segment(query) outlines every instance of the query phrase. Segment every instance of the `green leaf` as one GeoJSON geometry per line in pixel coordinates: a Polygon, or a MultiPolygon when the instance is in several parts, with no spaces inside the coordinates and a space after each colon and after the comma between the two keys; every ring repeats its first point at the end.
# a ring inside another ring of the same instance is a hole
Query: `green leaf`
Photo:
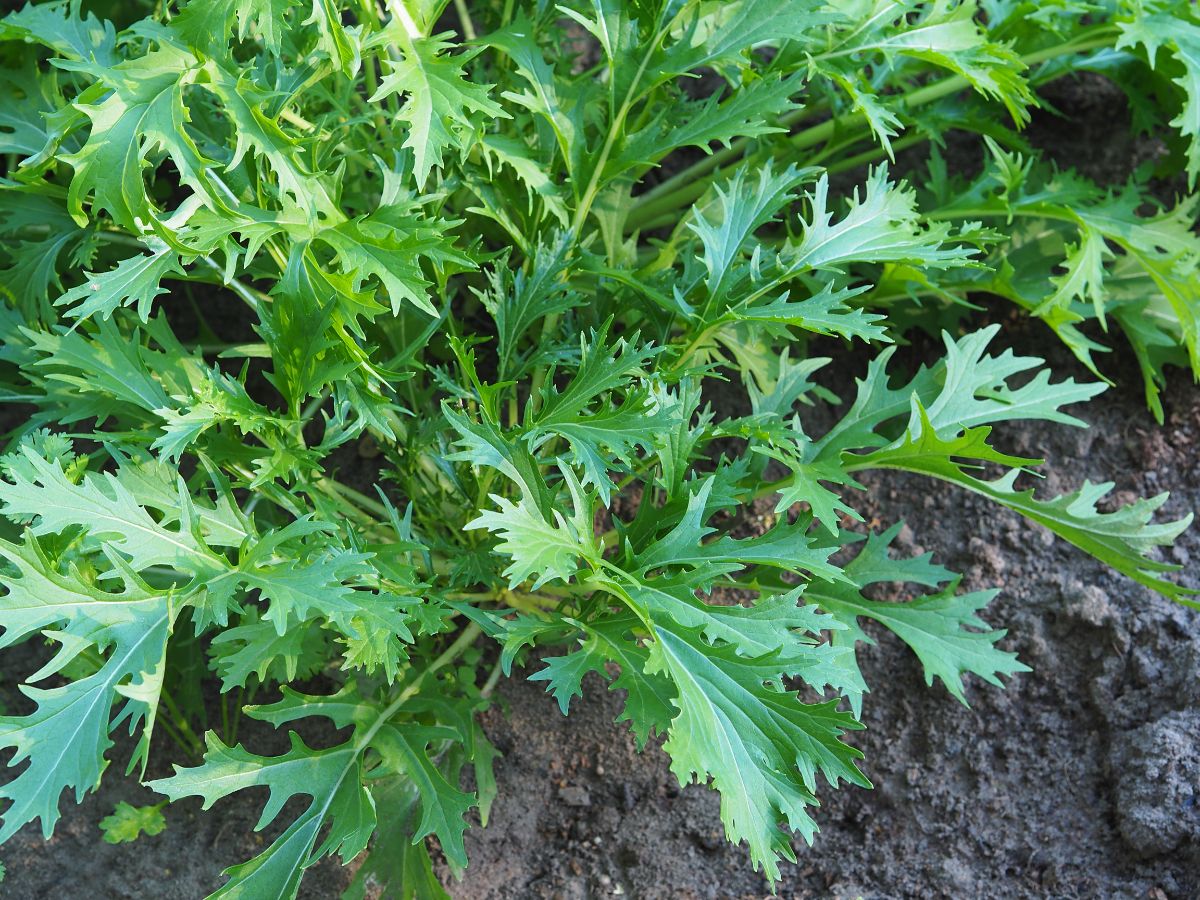
{"type": "MultiPolygon", "coordinates": [[[[546,61],[536,42],[538,30],[522,8],[516,12],[507,28],[492,32],[486,39],[488,44],[504,53],[513,63],[517,71],[528,87],[520,92],[511,90],[504,93],[504,98],[522,106],[539,116],[549,130],[551,144],[561,155],[570,176],[581,168],[584,148],[584,113],[575,90],[570,85],[555,77],[553,69],[546,61]]],[[[542,146],[543,154],[547,153],[551,147],[542,146]]],[[[539,135],[539,144],[545,143],[539,135]]]]}
{"type": "Polygon", "coordinates": [[[698,147],[708,154],[712,153],[712,144],[719,143],[728,147],[735,138],[754,138],[786,130],[772,123],[779,117],[800,108],[790,98],[799,92],[802,78],[798,75],[785,78],[774,76],[753,81],[723,100],[716,93],[702,101],[684,101],[661,110],[658,118],[635,132],[626,135],[622,146],[609,163],[606,174],[615,178],[634,166],[645,167],[656,165],[671,152],[684,147],[698,147]]]}
{"type": "Polygon", "coordinates": [[[114,844],[134,841],[144,834],[154,836],[165,830],[167,823],[161,811],[162,804],[151,806],[135,807],[123,801],[116,803],[113,813],[100,821],[99,826],[103,833],[103,838],[107,843],[114,844]]]}
{"type": "MultiPolygon", "coordinates": [[[[914,650],[923,665],[927,684],[939,677],[950,693],[966,705],[962,675],[970,671],[992,685],[1001,686],[999,676],[1031,671],[1017,660],[1016,654],[998,649],[995,645],[1007,632],[992,629],[976,615],[999,593],[990,590],[956,594],[958,578],[944,568],[930,564],[931,554],[901,559],[892,558],[887,550],[902,526],[898,524],[881,534],[870,532],[864,545],[846,567],[846,573],[855,586],[816,581],[807,591],[807,598],[847,626],[847,630],[832,632],[834,644],[874,643],[859,625],[859,617],[871,618],[889,629],[914,650]],[[948,585],[939,591],[903,602],[886,602],[869,599],[862,594],[862,588],[880,582],[915,583],[930,587],[948,585]]],[[[856,715],[861,714],[862,692],[851,689],[846,691],[856,715]]]]}
{"type": "Polygon", "coordinates": [[[341,272],[354,276],[351,290],[357,293],[363,280],[374,276],[386,290],[394,316],[398,315],[403,303],[407,302],[433,317],[438,314],[428,298],[430,285],[423,275],[419,260],[421,256],[442,262],[449,261],[468,266],[473,265],[468,258],[453,251],[448,240],[434,228],[414,216],[388,216],[380,214],[342,223],[335,227],[322,230],[316,237],[336,252],[341,272]]]}
{"type": "MultiPolygon", "coordinates": [[[[264,108],[271,98],[251,78],[228,71],[214,59],[203,62],[204,80],[199,84],[220,102],[222,111],[234,125],[235,148],[225,161],[224,170],[232,176],[249,156],[263,160],[275,177],[280,199],[290,198],[296,210],[302,212],[311,227],[320,219],[339,223],[345,218],[330,189],[303,157],[300,144],[283,130],[276,119],[267,115],[264,108]]],[[[325,1],[314,0],[314,6],[325,1]]]]}
{"type": "Polygon", "coordinates": [[[410,782],[402,776],[392,776],[375,781],[369,786],[377,808],[387,809],[390,813],[379,822],[372,845],[344,896],[345,900],[366,900],[368,887],[377,887],[398,900],[451,900],[434,871],[430,854],[425,842],[412,842],[411,836],[415,830],[420,812],[419,794],[410,782]]]}
{"type": "MultiPolygon", "coordinates": [[[[81,226],[88,221],[82,205],[90,197],[93,217],[104,211],[123,227],[136,233],[158,220],[159,210],[147,192],[143,169],[152,150],[161,147],[176,168],[181,183],[191,188],[203,202],[219,203],[206,174],[213,161],[204,157],[185,127],[189,114],[184,101],[184,88],[197,77],[197,61],[192,55],[169,44],[107,70],[105,80],[82,94],[76,104],[92,123],[87,141],[78,152],[61,157],[75,170],[67,194],[68,211],[81,226]]],[[[160,236],[167,237],[166,229],[159,229],[160,236]]]]}
{"type": "MultiPolygon", "coordinates": [[[[588,643],[608,661],[617,664],[620,674],[609,683],[609,690],[625,692],[624,706],[616,721],[629,723],[639,749],[643,749],[652,734],[665,735],[670,721],[674,714],[673,699],[675,695],[674,687],[669,680],[661,675],[649,672],[649,651],[646,641],[637,635],[638,623],[633,616],[614,616],[586,623],[585,631],[588,643]]],[[[607,678],[607,670],[601,669],[600,674],[607,678]]]]}
{"type": "Polygon", "coordinates": [[[399,727],[388,725],[382,728],[377,737],[379,751],[388,762],[404,772],[416,786],[421,799],[421,813],[412,839],[414,843],[427,835],[436,835],[448,861],[455,866],[464,867],[467,863],[463,834],[467,826],[463,817],[475,804],[474,796],[461,791],[450,784],[431,760],[426,748],[431,735],[430,730],[417,727],[399,727]]]}
{"type": "Polygon", "coordinates": [[[1164,380],[1165,354],[1150,347],[1185,346],[1194,370],[1200,370],[1200,280],[1195,260],[1200,259],[1200,239],[1191,231],[1200,197],[1186,195],[1168,210],[1146,199],[1135,184],[1106,192],[1071,172],[1057,173],[999,147],[987,138],[991,159],[984,173],[951,198],[944,198],[939,218],[1004,217],[1015,222],[1006,239],[995,247],[988,262],[994,269],[985,279],[968,272],[970,289],[989,290],[1007,297],[1046,322],[1086,366],[1099,375],[1094,353],[1110,349],[1078,327],[1091,319],[1107,330],[1108,315],[1132,326],[1124,328],[1142,367],[1150,406],[1161,421],[1158,387],[1164,380]]]}
{"type": "Polygon", "coordinates": [[[579,340],[579,360],[573,377],[561,391],[548,387],[542,407],[534,417],[528,434],[532,436],[551,431],[563,424],[577,420],[593,401],[607,392],[622,388],[642,372],[645,364],[661,351],[657,348],[639,343],[637,333],[629,340],[621,338],[611,345],[607,345],[607,327],[581,336],[579,340]]]}
{"type": "Polygon", "coordinates": [[[244,41],[253,36],[260,36],[265,48],[274,54],[279,52],[289,9],[296,5],[296,0],[190,0],[184,9],[171,22],[171,27],[193,46],[204,48],[224,48],[230,36],[233,22],[236,17],[238,39],[244,41]]]}
{"type": "Polygon", "coordinates": [[[836,14],[819,0],[741,0],[718,8],[694,7],[693,17],[683,31],[684,37],[669,48],[658,63],[662,66],[661,80],[706,66],[718,66],[743,64],[750,47],[788,40],[806,43],[811,35],[836,18],[836,14]]]}
{"type": "Polygon", "coordinates": [[[222,681],[222,690],[227,692],[236,687],[248,686],[251,675],[255,675],[260,682],[277,681],[286,682],[315,675],[322,667],[329,651],[326,636],[322,630],[291,623],[282,635],[271,621],[260,621],[252,610],[243,619],[239,625],[226,629],[213,638],[210,651],[216,670],[222,681]]]}
{"type": "Polygon", "coordinates": [[[249,752],[240,745],[229,747],[210,731],[205,737],[207,748],[203,765],[188,770],[176,766],[173,776],[148,782],[148,786],[174,800],[189,796],[201,796],[205,810],[218,800],[244,789],[261,786],[270,792],[257,828],[261,829],[276,819],[288,799],[300,795],[311,797],[309,804],[267,849],[249,861],[226,869],[229,879],[211,898],[262,896],[296,898],[305,867],[328,853],[338,852],[347,863],[365,848],[377,822],[373,798],[361,783],[362,749],[352,741],[327,750],[311,750],[294,732],[290,733],[291,749],[281,756],[265,757],[249,752]],[[327,825],[328,831],[320,846],[316,847],[318,836],[327,825]]]}
{"type": "Polygon", "coordinates": [[[1027,107],[1035,102],[1033,94],[1021,76],[1024,66],[1008,46],[987,40],[987,34],[977,21],[980,10],[974,0],[956,3],[945,0],[921,5],[916,16],[912,16],[912,4],[886,0],[875,5],[869,22],[883,24],[883,28],[861,29],[851,32],[852,42],[838,49],[840,54],[880,52],[887,57],[906,56],[926,61],[960,75],[978,92],[1003,103],[1013,120],[1019,125],[1028,121],[1027,107]]]}
{"type": "Polygon", "coordinates": [[[568,419],[561,413],[553,427],[541,424],[526,433],[526,439],[535,446],[553,437],[561,437],[570,445],[569,461],[583,469],[582,484],[594,486],[602,502],[607,505],[616,486],[609,473],[615,469],[627,469],[635,461],[635,448],[651,449],[654,434],[668,430],[677,424],[678,408],[660,406],[651,396],[635,395],[626,399],[621,405],[568,419]]]}
{"type": "Polygon", "coordinates": [[[66,314],[76,319],[85,319],[97,314],[107,319],[119,307],[136,306],[139,317],[144,321],[148,320],[154,299],[168,291],[160,285],[166,276],[183,274],[178,255],[164,245],[146,255],[140,255],[122,261],[113,269],[102,274],[87,272],[85,283],[66,292],[54,302],[56,306],[71,306],[66,314]]]}
{"type": "Polygon", "coordinates": [[[371,102],[378,103],[393,95],[404,95],[406,99],[399,112],[399,118],[408,125],[409,135],[403,146],[413,149],[415,157],[415,176],[418,187],[423,188],[433,167],[443,165],[445,151],[450,148],[465,149],[469,147],[463,136],[478,131],[480,123],[472,115],[507,118],[507,113],[489,98],[489,86],[467,82],[462,67],[478,50],[452,57],[447,53],[454,45],[445,40],[445,34],[433,37],[401,37],[401,59],[390,61],[390,69],[371,98],[371,102]]]}
{"type": "Polygon", "coordinates": [[[802,651],[776,651],[753,659],[740,656],[733,645],[715,647],[705,643],[698,630],[672,630],[657,627],[651,662],[653,669],[668,674],[678,687],[678,714],[672,722],[665,748],[672,758],[672,770],[684,785],[694,778],[711,782],[721,794],[722,820],[730,841],[747,843],[752,860],[772,881],[779,878],[778,859],[795,859],[781,822],[811,840],[816,827],[806,809],[814,800],[818,770],[834,787],[843,779],[864,787],[870,785],[854,763],[863,754],[839,740],[846,731],[862,727],[848,714],[836,711],[837,701],[807,705],[782,687],[782,676],[804,663],[802,651]]]}
{"type": "Polygon", "coordinates": [[[333,65],[349,78],[354,77],[360,66],[360,51],[355,32],[349,31],[342,23],[341,10],[333,0],[312,0],[310,17],[303,21],[302,25],[312,25],[316,33],[316,45],[318,52],[327,57],[333,65]]]}
{"type": "Polygon", "coordinates": [[[892,468],[926,474],[972,490],[1018,512],[1134,580],[1169,597],[1195,606],[1185,598],[1194,592],[1160,576],[1179,567],[1151,559],[1147,553],[1169,543],[1191,523],[1191,514],[1172,522],[1152,523],[1154,513],[1166,502],[1168,494],[1139,500],[1107,513],[1098,511],[1097,504],[1111,492],[1113,483],[1093,484],[1087,481],[1076,491],[1047,500],[1035,499],[1033,488],[1021,490],[1014,485],[1022,470],[1016,467],[992,481],[968,473],[960,459],[975,459],[1011,465],[1028,462],[995,452],[986,442],[991,429],[985,426],[966,430],[952,440],[939,437],[924,409],[918,407],[921,424],[919,433],[908,432],[904,438],[892,446],[871,452],[849,469],[892,468]]]}
{"type": "Polygon", "coordinates": [[[916,194],[912,189],[890,182],[886,167],[878,166],[871,170],[861,195],[856,191],[845,216],[835,224],[829,205],[829,180],[823,174],[806,198],[810,210],[800,239],[787,242],[780,254],[780,263],[790,275],[809,270],[842,271],[847,264],[856,261],[872,262],[905,261],[936,269],[960,266],[974,254],[970,248],[942,246],[950,239],[950,228],[945,222],[922,227],[916,206],[916,194]]]}
{"type": "Polygon", "coordinates": [[[637,564],[642,571],[665,566],[716,566],[723,570],[735,570],[746,565],[761,565],[775,567],[794,572],[806,572],[837,580],[841,577],[839,568],[828,562],[834,548],[818,544],[816,540],[808,535],[808,523],[802,518],[793,524],[783,521],[761,536],[739,540],[724,536],[708,543],[701,542],[716,530],[703,524],[714,480],[709,477],[689,499],[687,510],[672,530],[638,555],[637,564]]]}
{"type": "Polygon", "coordinates": [[[942,593],[916,598],[904,603],[885,603],[843,593],[836,595],[815,591],[812,598],[822,606],[851,625],[853,640],[870,642],[854,621],[859,616],[874,619],[901,638],[916,654],[924,667],[926,684],[932,685],[934,677],[939,678],[951,693],[966,704],[961,675],[971,671],[992,685],[1001,686],[1000,674],[1010,675],[1031,670],[1017,660],[1015,653],[1000,650],[994,645],[1007,633],[1003,630],[992,630],[975,614],[993,599],[998,591],[983,591],[961,594],[949,590],[942,593]]]}
{"type": "Polygon", "coordinates": [[[568,581],[580,571],[580,563],[596,565],[601,555],[592,528],[592,503],[568,468],[561,471],[571,494],[573,509],[569,516],[555,508],[549,521],[526,496],[516,503],[497,495],[490,495],[498,510],[486,510],[464,527],[469,530],[486,529],[502,537],[495,550],[511,558],[512,562],[504,571],[511,589],[532,578],[534,590],[551,580],[568,581]]]}
{"type": "Polygon", "coordinates": [[[563,234],[552,244],[538,247],[526,270],[520,269],[514,272],[505,265],[498,265],[490,272],[488,289],[480,297],[497,326],[498,379],[503,381],[519,372],[520,341],[539,319],[560,314],[582,303],[584,299],[571,289],[566,277],[571,259],[571,241],[563,234]]]}
{"type": "Polygon", "coordinates": [[[831,283],[826,283],[819,292],[806,299],[793,301],[786,292],[772,302],[731,309],[732,318],[743,321],[768,322],[792,325],[817,334],[835,335],[849,339],[856,338],[866,341],[888,341],[886,328],[878,323],[886,320],[886,316],[850,306],[846,302],[869,288],[865,287],[850,289],[834,290],[831,283]]]}
{"type": "Polygon", "coordinates": [[[80,228],[67,212],[62,202],[40,194],[0,191],[0,232],[5,238],[0,243],[0,291],[27,318],[31,319],[43,314],[50,318],[48,303],[52,287],[56,295],[63,289],[59,271],[65,264],[79,265],[91,251],[91,233],[80,228]]]}
{"type": "Polygon", "coordinates": [[[179,487],[170,499],[181,527],[172,530],[162,521],[156,521],[125,487],[120,477],[111,473],[86,473],[78,484],[71,481],[59,461],[43,459],[32,447],[25,446],[18,456],[6,458],[7,481],[0,480],[0,502],[4,516],[19,521],[31,521],[31,534],[42,536],[74,528],[84,528],[90,537],[120,552],[134,570],[141,571],[154,566],[171,566],[202,581],[228,570],[228,563],[209,549],[187,525],[191,516],[187,496],[179,487]]]}
{"type": "Polygon", "coordinates": [[[794,188],[812,178],[817,171],[790,166],[778,174],[767,166],[759,170],[756,184],[749,181],[747,168],[738,169],[726,187],[716,187],[715,221],[709,221],[709,209],[705,209],[689,227],[697,234],[704,249],[703,261],[708,272],[706,286],[710,297],[721,297],[730,275],[732,265],[738,253],[756,230],[774,218],[782,208],[795,199],[794,188]]]}
{"type": "Polygon", "coordinates": [[[1182,65],[1183,74],[1172,80],[1184,94],[1183,106],[1179,114],[1169,123],[1187,139],[1187,170],[1189,186],[1194,185],[1200,173],[1200,25],[1195,20],[1195,11],[1185,4],[1177,4],[1187,12],[1156,12],[1150,3],[1150,10],[1142,10],[1140,5],[1130,20],[1119,23],[1121,35],[1116,44],[1117,49],[1142,46],[1145,50],[1151,66],[1155,67],[1160,48],[1167,48],[1175,61],[1182,65]]]}
{"type": "Polygon", "coordinates": [[[0,23],[0,35],[7,39],[20,38],[41,44],[55,51],[61,58],[82,61],[97,69],[114,65],[118,59],[115,52],[116,34],[111,23],[99,20],[91,10],[84,14],[81,9],[82,0],[71,0],[71,3],[37,4],[27,3],[23,9],[9,13],[0,23]]]}
{"type": "Polygon", "coordinates": [[[142,734],[133,762],[145,766],[164,670],[167,641],[177,609],[170,592],[152,590],[125,569],[123,590],[109,591],[87,582],[76,568],[63,574],[32,535],[21,546],[0,540],[0,555],[17,575],[2,577],[7,592],[0,600],[5,629],[0,647],[9,646],[40,632],[60,646],[56,656],[21,685],[21,692],[37,706],[29,715],[0,716],[0,747],[14,749],[9,766],[27,765],[0,789],[0,797],[11,801],[4,812],[0,840],[7,840],[25,824],[40,818],[44,837],[49,838],[59,817],[58,805],[63,790],[74,789],[76,802],[97,786],[107,765],[106,754],[113,744],[110,733],[122,720],[142,734]],[[53,688],[34,687],[35,683],[57,673],[86,650],[94,650],[102,659],[92,673],[53,688]]]}

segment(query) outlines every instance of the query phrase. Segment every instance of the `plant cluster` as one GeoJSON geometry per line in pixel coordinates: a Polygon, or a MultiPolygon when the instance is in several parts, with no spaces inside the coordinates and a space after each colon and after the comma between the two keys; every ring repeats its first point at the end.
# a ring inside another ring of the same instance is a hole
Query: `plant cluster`
{"type": "MultiPolygon", "coordinates": [[[[900,525],[873,532],[855,507],[861,472],[915,472],[995,500],[1156,592],[1191,603],[1156,553],[1188,524],[1154,519],[1166,495],[1114,507],[1106,483],[1047,498],[1022,479],[1038,462],[992,446],[992,426],[1017,419],[1083,425],[1068,409],[1105,385],[1053,379],[1039,359],[993,349],[997,328],[961,328],[977,297],[991,293],[1041,320],[1102,380],[1104,351],[1133,353],[1160,421],[1167,365],[1200,369],[1200,254],[1194,193],[1160,204],[1150,182],[1192,186],[1200,172],[1200,21],[1190,3],[1161,0],[565,0],[190,0],[150,3],[63,0],[31,5],[0,18],[0,389],[13,431],[0,467],[0,648],[22,668],[19,708],[0,718],[0,746],[11,752],[0,840],[35,820],[51,835],[63,794],[95,790],[120,743],[143,779],[152,753],[178,765],[147,785],[168,798],[264,797],[263,827],[286,813],[280,835],[255,857],[231,867],[217,897],[295,897],[306,867],[327,854],[364,858],[347,895],[441,896],[428,837],[454,871],[466,865],[467,815],[487,822],[496,752],[477,722],[500,677],[529,660],[565,714],[590,673],[624,695],[623,720],[641,744],[660,735],[678,779],[718,789],[725,831],[773,881],[796,833],[811,841],[821,783],[869,786],[850,743],[868,690],[856,661],[867,619],[895,633],[960,701],[968,672],[992,684],[1025,668],[979,615],[995,591],[960,591],[960,575],[892,547],[900,525]],[[1161,139],[1163,152],[1122,188],[1101,187],[1045,161],[1021,134],[1045,84],[1081,71],[1100,73],[1128,93],[1135,128],[1161,139]],[[814,336],[850,341],[871,359],[843,405],[825,383],[814,336]],[[906,373],[892,358],[893,343],[912,327],[946,328],[941,361],[906,373]],[[236,739],[243,716],[292,732],[287,753],[263,756],[236,739]],[[943,148],[973,135],[987,162],[973,178],[951,171],[943,148]],[[751,503],[774,499],[768,528],[738,530],[751,503]],[[874,599],[884,583],[906,585],[903,603],[874,599]]],[[[160,807],[122,808],[103,827],[112,842],[162,830],[160,807]]]]}

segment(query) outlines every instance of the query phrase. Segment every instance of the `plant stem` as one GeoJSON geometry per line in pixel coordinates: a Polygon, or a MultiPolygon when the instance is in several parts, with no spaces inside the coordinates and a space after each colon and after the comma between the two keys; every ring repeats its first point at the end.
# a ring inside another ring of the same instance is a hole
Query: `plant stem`
{"type": "Polygon", "coordinates": [[[477,34],[465,2],[465,0],[454,0],[454,5],[462,27],[464,36],[469,41],[473,41],[477,39],[477,34]]]}
{"type": "MultiPolygon", "coordinates": [[[[198,756],[203,756],[204,748],[200,741],[192,731],[189,724],[172,698],[169,691],[165,687],[160,690],[160,696],[174,720],[174,725],[180,735],[187,743],[180,744],[189,752],[198,756]]],[[[165,718],[162,724],[167,725],[168,734],[172,730],[165,718]]]]}
{"type": "Polygon", "coordinates": [[[203,263],[221,276],[222,281],[249,306],[256,314],[260,314],[260,296],[267,301],[271,300],[267,295],[263,295],[244,285],[235,278],[224,281],[224,269],[209,256],[203,256],[199,258],[203,263]]]}
{"type": "MultiPolygon", "coordinates": [[[[715,178],[729,173],[750,142],[743,140],[684,169],[635,200],[634,210],[638,221],[627,224],[627,229],[657,227],[656,223],[670,213],[702,196],[715,178]],[[716,170],[712,178],[703,177],[716,170]]],[[[1069,41],[1023,56],[1020,60],[1028,67],[1063,55],[1082,52],[1110,45],[1117,32],[1114,26],[1104,25],[1069,41]]],[[[787,141],[790,150],[797,152],[813,147],[829,139],[840,129],[851,127],[866,131],[866,120],[861,113],[851,112],[842,116],[829,119],[794,134],[787,141]]],[[[954,75],[912,91],[905,99],[906,107],[913,110],[969,87],[970,83],[964,76],[954,75]]],[[[793,120],[800,118],[793,112],[793,120]]],[[[785,123],[789,117],[780,120],[785,123]]]]}
{"type": "Polygon", "coordinates": [[[498,660],[494,665],[485,683],[480,692],[481,696],[485,698],[490,698],[495,689],[502,674],[502,665],[498,660]]]}
{"type": "MultiPolygon", "coordinates": [[[[592,169],[592,173],[577,206],[571,222],[571,241],[577,244],[591,208],[599,192],[604,169],[618,138],[623,131],[624,122],[637,99],[637,88],[654,53],[646,52],[610,125],[605,141],[592,169]]],[[[532,374],[529,401],[532,411],[536,413],[540,405],[540,395],[549,368],[544,364],[532,374]]],[[[542,338],[543,344],[557,326],[560,313],[552,313],[543,319],[542,338]]],[[[656,48],[666,32],[664,28],[649,45],[656,48]]]]}
{"type": "Polygon", "coordinates": [[[339,495],[361,509],[373,514],[381,519],[386,519],[389,514],[386,506],[362,493],[336,480],[337,479],[322,479],[339,495]]]}
{"type": "Polygon", "coordinates": [[[385,710],[370,730],[366,739],[359,742],[364,747],[383,724],[419,691],[424,681],[428,676],[451,663],[470,647],[482,632],[482,627],[472,621],[464,629],[457,639],[440,655],[427,666],[398,696],[385,710]]]}
{"type": "MultiPolygon", "coordinates": [[[[826,167],[825,171],[831,174],[852,170],[862,165],[882,158],[887,155],[885,148],[878,146],[850,157],[844,158],[826,167]]],[[[925,142],[930,139],[928,134],[922,132],[907,135],[900,139],[892,142],[893,152],[901,151],[925,142]]]]}

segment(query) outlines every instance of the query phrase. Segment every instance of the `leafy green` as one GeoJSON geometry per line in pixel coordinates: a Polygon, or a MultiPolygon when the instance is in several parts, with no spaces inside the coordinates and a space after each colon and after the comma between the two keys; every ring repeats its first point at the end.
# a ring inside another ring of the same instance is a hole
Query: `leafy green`
{"type": "MultiPolygon", "coordinates": [[[[1040,321],[1097,378],[1117,370],[1102,354],[1131,353],[1155,417],[1166,419],[1176,366],[1200,376],[1200,245],[1196,238],[1200,21],[1183,1],[1029,4],[970,0],[434,2],[211,0],[109,5],[119,23],[77,0],[50,0],[0,17],[0,396],[12,406],[0,467],[0,646],[28,703],[0,720],[0,746],[9,752],[0,841],[34,820],[51,836],[64,791],[81,801],[123,753],[143,779],[152,749],[176,770],[146,784],[171,800],[261,800],[275,839],[229,870],[215,897],[299,897],[305,870],[326,855],[357,862],[346,896],[447,897],[433,842],[455,874],[468,864],[465,831],[476,810],[485,825],[497,785],[483,719],[500,677],[523,665],[565,714],[584,692],[606,683],[639,747],[660,737],[677,779],[717,789],[725,831],[772,883],[819,826],[818,795],[845,782],[868,787],[853,740],[870,690],[859,664],[876,626],[892,631],[957,700],[1027,671],[985,609],[996,590],[972,589],[926,554],[906,559],[859,496],[871,470],[900,470],[973,492],[1052,532],[1146,588],[1194,606],[1195,578],[1162,560],[1191,517],[1163,518],[1167,495],[1113,505],[1113,485],[1088,482],[1052,498],[1030,487],[1038,460],[1004,451],[994,427],[1012,421],[1079,427],[1104,384],[1057,378],[1011,334],[969,320],[988,295],[1040,321]],[[1082,70],[1112,79],[1130,100],[1134,129],[1160,138],[1165,151],[1120,184],[1099,185],[1054,164],[1022,132],[1051,82],[1082,70]],[[950,133],[985,160],[977,173],[950,171],[950,133]],[[858,374],[844,406],[829,386],[858,374]],[[942,334],[940,351],[911,333],[942,334]],[[1189,185],[1168,203],[1160,186],[1189,185]]],[[[162,830],[162,806],[121,806],[101,826],[112,842],[162,830]]]]}

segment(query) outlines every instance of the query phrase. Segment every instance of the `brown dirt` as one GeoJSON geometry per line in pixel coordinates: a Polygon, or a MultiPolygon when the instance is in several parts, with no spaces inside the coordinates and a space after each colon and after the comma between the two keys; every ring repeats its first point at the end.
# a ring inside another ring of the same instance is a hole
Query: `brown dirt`
{"type": "MultiPolygon", "coordinates": [[[[1072,897],[1185,898],[1200,895],[1200,769],[1194,749],[1200,737],[1200,638],[1194,613],[1146,592],[1020,519],[970,495],[913,478],[891,477],[868,482],[868,510],[884,525],[904,518],[906,551],[934,550],[937,560],[966,574],[965,588],[999,586],[1004,590],[985,617],[1011,629],[1006,642],[1035,671],[1014,679],[1005,691],[972,682],[968,710],[939,687],[926,688],[917,660],[888,635],[861,653],[871,692],[864,711],[868,730],[858,737],[875,790],[826,792],[816,847],[797,846],[799,864],[786,867],[780,897],[1072,897]]],[[[657,747],[639,756],[623,726],[613,725],[620,700],[592,679],[566,719],[549,697],[519,674],[500,688],[501,705],[484,722],[504,756],[496,768],[500,791],[489,827],[468,832],[471,866],[462,882],[447,881],[453,895],[468,900],[521,897],[725,898],[766,896],[769,890],[738,849],[723,842],[716,794],[697,785],[680,790],[657,747]]],[[[112,776],[80,807],[64,802],[64,818],[48,846],[29,828],[3,848],[8,874],[0,893],[16,898],[197,898],[217,887],[221,866],[247,858],[262,844],[252,832],[260,800],[226,801],[203,815],[194,802],[167,808],[168,831],[128,847],[100,844],[97,823],[119,801],[152,803],[152,793],[112,776]]],[[[1000,439],[1006,450],[1049,457],[1047,492],[1113,476],[1124,497],[1172,488],[1170,514],[1200,507],[1200,390],[1177,377],[1168,394],[1168,423],[1159,430],[1144,410],[1132,371],[1124,371],[1120,387],[1086,409],[1092,429],[1010,427],[1000,439]]],[[[303,896],[333,900],[345,882],[339,867],[324,860],[305,879],[303,896]]],[[[1186,582],[1200,587],[1200,532],[1193,528],[1172,552],[1186,582]]],[[[1031,324],[1007,336],[1027,353],[1032,343],[1066,375],[1074,366],[1031,324]]],[[[251,731],[251,745],[267,753],[278,736],[251,731]]],[[[849,382],[850,369],[833,373],[836,382],[849,382]]]]}
{"type": "MultiPolygon", "coordinates": [[[[797,845],[798,865],[786,866],[782,897],[1195,897],[1200,891],[1200,767],[1193,752],[1200,735],[1200,643],[1194,613],[1154,595],[983,499],[916,478],[887,477],[868,482],[869,505],[884,525],[903,518],[907,551],[933,550],[939,561],[966,574],[964,588],[1002,587],[986,618],[1011,630],[1005,643],[1034,668],[1001,691],[972,680],[965,709],[938,686],[927,688],[913,654],[888,635],[860,653],[870,686],[861,745],[875,790],[827,792],[815,848],[797,845]]],[[[488,828],[468,833],[472,866],[453,894],[473,899],[517,897],[749,898],[770,894],[741,851],[723,842],[717,795],[696,785],[680,790],[660,749],[638,756],[625,728],[612,725],[620,702],[594,679],[566,719],[539,685],[515,679],[500,690],[510,714],[489,713],[487,729],[505,755],[497,770],[500,792],[488,828]]],[[[1170,514],[1200,507],[1200,390],[1178,378],[1172,385],[1168,424],[1157,430],[1134,389],[1115,390],[1086,410],[1092,429],[1010,427],[1001,442],[1007,449],[1050,458],[1046,491],[1072,490],[1084,478],[1116,477],[1118,492],[1155,493],[1171,485],[1170,514]]],[[[1200,536],[1193,528],[1172,552],[1188,583],[1200,587],[1200,536]]],[[[1028,353],[1038,334],[1015,334],[1010,339],[1028,353]]],[[[1059,354],[1055,366],[1062,375],[1074,370],[1059,354]]]]}

